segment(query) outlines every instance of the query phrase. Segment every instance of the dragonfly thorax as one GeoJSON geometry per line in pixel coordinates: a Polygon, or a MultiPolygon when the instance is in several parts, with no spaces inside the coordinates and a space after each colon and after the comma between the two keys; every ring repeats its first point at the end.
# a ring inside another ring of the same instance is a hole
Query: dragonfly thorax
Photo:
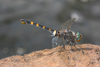
{"type": "Polygon", "coordinates": [[[72,30],[66,31],[64,31],[60,30],[56,35],[57,37],[62,38],[68,41],[74,41],[75,39],[75,32],[71,31],[72,30]]]}
{"type": "Polygon", "coordinates": [[[66,42],[74,42],[76,40],[78,43],[82,38],[82,36],[79,32],[75,33],[74,31],[68,30],[70,31],[65,30],[64,32],[64,30],[60,30],[58,33],[57,31],[55,36],[60,37],[58,38],[62,38],[66,40],[68,41],[66,42]]]}

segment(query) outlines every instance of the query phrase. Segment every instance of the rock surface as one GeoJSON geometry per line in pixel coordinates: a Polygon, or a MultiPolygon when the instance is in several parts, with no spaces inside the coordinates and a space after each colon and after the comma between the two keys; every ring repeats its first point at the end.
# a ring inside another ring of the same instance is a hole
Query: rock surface
{"type": "MultiPolygon", "coordinates": [[[[75,47],[71,47],[75,50],[71,51],[69,51],[70,47],[71,46],[66,46],[65,51],[63,48],[61,51],[61,46],[57,47],[53,49],[47,49],[33,52],[29,54],[25,54],[24,56],[20,56],[18,55],[5,58],[0,60],[0,67],[100,67],[100,46],[96,45],[88,44],[83,44],[79,46],[82,47],[82,50],[75,49],[75,47]],[[82,51],[83,49],[84,53],[83,55],[82,51]]],[[[78,45],[77,48],[79,48],[78,45]]]]}

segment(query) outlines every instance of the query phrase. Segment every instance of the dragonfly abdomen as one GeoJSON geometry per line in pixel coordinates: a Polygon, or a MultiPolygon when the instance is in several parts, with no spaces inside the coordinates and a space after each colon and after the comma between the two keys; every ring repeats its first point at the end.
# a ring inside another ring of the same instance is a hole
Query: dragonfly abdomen
{"type": "Polygon", "coordinates": [[[57,33],[57,31],[47,27],[39,24],[37,23],[35,23],[31,21],[27,21],[23,19],[21,19],[21,23],[24,24],[28,24],[33,25],[37,27],[39,27],[48,31],[54,35],[54,37],[57,33]]]}

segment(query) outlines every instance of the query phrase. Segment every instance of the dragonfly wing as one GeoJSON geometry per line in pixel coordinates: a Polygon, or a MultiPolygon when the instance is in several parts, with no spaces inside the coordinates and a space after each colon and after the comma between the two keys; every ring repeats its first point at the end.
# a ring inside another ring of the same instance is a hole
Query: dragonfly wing
{"type": "Polygon", "coordinates": [[[58,46],[64,45],[63,40],[64,39],[60,38],[54,37],[52,40],[52,47],[54,48],[58,46]]]}
{"type": "Polygon", "coordinates": [[[58,44],[58,39],[59,38],[55,37],[52,39],[52,46],[53,48],[57,47],[59,43],[58,44]]]}
{"type": "Polygon", "coordinates": [[[73,18],[67,21],[61,25],[61,29],[68,29],[69,30],[70,29],[72,25],[75,20],[75,18],[73,18]]]}

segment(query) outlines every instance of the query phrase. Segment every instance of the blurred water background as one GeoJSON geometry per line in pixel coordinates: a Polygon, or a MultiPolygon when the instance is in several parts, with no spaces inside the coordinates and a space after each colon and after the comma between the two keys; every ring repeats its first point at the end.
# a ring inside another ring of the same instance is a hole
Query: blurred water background
{"type": "Polygon", "coordinates": [[[60,27],[62,23],[66,22],[65,21],[70,19],[71,17],[75,17],[77,20],[73,25],[71,29],[72,30],[76,32],[78,32],[82,33],[83,37],[83,38],[79,44],[88,43],[99,45],[100,45],[100,0],[0,0],[0,59],[10,56],[15,55],[21,55],[29,53],[33,51],[45,49],[49,49],[52,48],[52,44],[51,39],[52,41],[51,33],[50,33],[46,31],[41,29],[34,26],[28,25],[22,25],[20,21],[20,19],[24,19],[29,20],[34,22],[39,23],[53,29],[58,30],[59,30],[60,27]]]}

